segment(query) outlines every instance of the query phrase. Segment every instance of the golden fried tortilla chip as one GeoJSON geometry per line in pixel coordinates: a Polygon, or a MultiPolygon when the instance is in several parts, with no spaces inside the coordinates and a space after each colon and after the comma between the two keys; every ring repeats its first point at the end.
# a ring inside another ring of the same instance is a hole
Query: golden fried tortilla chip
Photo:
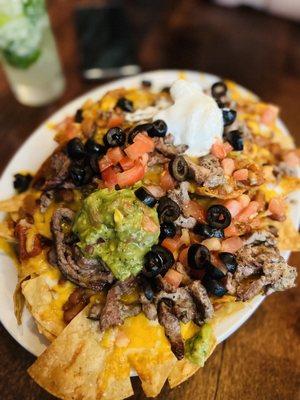
{"type": "Polygon", "coordinates": [[[300,251],[300,234],[296,228],[295,228],[294,224],[290,218],[288,218],[284,221],[282,222],[274,221],[270,223],[278,229],[278,238],[277,243],[279,250],[284,251],[286,250],[296,252],[296,251],[300,251]]]}
{"type": "Polygon", "coordinates": [[[87,318],[88,306],[73,319],[70,323],[28,370],[31,377],[42,387],[54,395],[65,400],[93,400],[100,399],[115,400],[122,399],[124,390],[122,386],[122,393],[118,394],[118,386],[116,383],[114,393],[108,393],[104,398],[103,393],[98,392],[99,385],[101,381],[101,374],[107,357],[111,350],[103,348],[101,344],[102,335],[99,329],[99,325],[87,318]]]}
{"type": "Polygon", "coordinates": [[[46,332],[46,337],[52,339],[60,334],[65,327],[62,308],[63,306],[74,289],[74,285],[67,281],[59,284],[59,274],[53,274],[46,272],[39,276],[24,281],[21,285],[23,294],[30,312],[38,323],[38,327],[41,333],[46,332]]]}
{"type": "Polygon", "coordinates": [[[244,188],[232,190],[229,194],[221,187],[214,188],[202,187],[197,187],[195,192],[202,196],[206,196],[225,200],[229,199],[233,199],[238,197],[246,191],[247,189],[246,187],[244,188]]]}
{"type": "Polygon", "coordinates": [[[169,386],[170,384],[171,389],[179,385],[189,378],[195,373],[197,372],[200,367],[197,365],[192,363],[188,360],[184,358],[176,363],[171,372],[168,378],[169,386]]]}
{"type": "Polygon", "coordinates": [[[21,193],[23,194],[19,194],[12,197],[11,198],[0,201],[0,211],[3,212],[9,213],[12,212],[17,212],[19,209],[23,204],[24,199],[27,195],[29,193],[21,193]]]}

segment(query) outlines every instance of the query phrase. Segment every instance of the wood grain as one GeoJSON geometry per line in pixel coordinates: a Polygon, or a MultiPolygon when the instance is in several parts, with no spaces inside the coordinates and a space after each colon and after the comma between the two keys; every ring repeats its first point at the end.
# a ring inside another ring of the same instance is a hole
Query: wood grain
{"type": "MultiPolygon", "coordinates": [[[[148,0],[127,0],[126,4],[137,45],[139,59],[143,70],[163,68],[187,68],[211,72],[234,80],[249,88],[268,101],[278,104],[282,109],[282,116],[300,146],[300,114],[299,110],[300,90],[300,25],[248,9],[222,9],[206,1],[148,0]]],[[[164,400],[295,400],[300,399],[300,310],[299,287],[286,292],[273,295],[266,300],[252,318],[230,338],[218,347],[203,369],[188,381],[172,391],[165,387],[157,399],[164,400]]],[[[47,117],[68,101],[97,85],[82,81],[79,72],[79,61],[73,24],[74,5],[88,1],[51,0],[48,5],[67,80],[67,88],[62,98],[48,107],[30,108],[19,105],[11,94],[4,76],[0,73],[0,165],[1,171],[12,155],[31,132],[47,117]]],[[[27,375],[26,369],[35,359],[17,344],[0,325],[0,351],[1,357],[0,380],[0,398],[4,400],[49,400],[53,398],[37,386],[27,375]]],[[[145,399],[138,382],[134,379],[135,395],[132,399],[139,400],[145,399]]],[[[300,265],[300,254],[294,254],[290,261],[292,265],[300,265]]]]}

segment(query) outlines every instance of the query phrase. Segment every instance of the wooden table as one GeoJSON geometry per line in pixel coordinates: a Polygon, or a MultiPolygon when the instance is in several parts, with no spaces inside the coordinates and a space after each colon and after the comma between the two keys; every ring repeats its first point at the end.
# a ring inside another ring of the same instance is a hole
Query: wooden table
{"type": "MultiPolygon", "coordinates": [[[[150,1],[127,1],[127,8],[138,44],[138,53],[141,65],[144,70],[163,68],[187,68],[206,71],[230,78],[248,87],[265,99],[282,106],[282,117],[300,145],[300,113],[299,109],[300,91],[300,25],[248,9],[224,9],[202,1],[150,1]]],[[[171,392],[166,386],[158,399],[221,400],[300,400],[300,325],[299,314],[300,309],[299,288],[282,293],[278,293],[267,299],[251,319],[229,339],[218,347],[205,366],[190,380],[171,392]]],[[[2,170],[12,155],[31,132],[49,115],[73,98],[96,86],[81,80],[78,67],[79,61],[73,26],[73,9],[76,1],[52,0],[49,5],[52,20],[67,79],[67,89],[63,97],[55,103],[46,107],[32,108],[21,106],[13,97],[2,74],[0,81],[0,103],[1,107],[0,122],[0,166],[2,170]]],[[[37,386],[27,375],[26,369],[35,359],[12,339],[1,325],[0,332],[0,398],[4,400],[46,400],[54,398],[37,386]]],[[[135,380],[135,399],[144,399],[139,383],[135,380]]],[[[290,263],[297,266],[300,262],[300,256],[296,254],[291,257],[290,263]]]]}

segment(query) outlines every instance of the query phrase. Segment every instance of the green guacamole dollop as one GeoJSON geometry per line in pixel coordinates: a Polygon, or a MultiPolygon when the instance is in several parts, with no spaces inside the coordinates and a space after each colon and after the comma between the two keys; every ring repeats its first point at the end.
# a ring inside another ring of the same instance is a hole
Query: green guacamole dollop
{"type": "Polygon", "coordinates": [[[189,339],[185,343],[185,357],[193,363],[203,367],[206,360],[212,352],[216,344],[216,338],[213,329],[210,325],[206,323],[202,326],[200,330],[196,335],[189,339]]]}
{"type": "Polygon", "coordinates": [[[79,237],[80,241],[78,245],[86,256],[90,258],[101,258],[107,265],[117,279],[124,280],[130,276],[135,276],[140,272],[143,266],[144,255],[149,251],[153,244],[157,243],[160,231],[158,217],[156,210],[148,207],[135,197],[134,191],[130,189],[117,190],[102,189],[94,192],[85,199],[82,207],[75,219],[73,230],[79,237]]]}

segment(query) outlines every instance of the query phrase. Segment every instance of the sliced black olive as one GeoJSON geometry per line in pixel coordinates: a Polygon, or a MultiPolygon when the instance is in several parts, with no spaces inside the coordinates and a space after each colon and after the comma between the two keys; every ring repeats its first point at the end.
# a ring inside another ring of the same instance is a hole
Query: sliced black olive
{"type": "Polygon", "coordinates": [[[205,264],[205,268],[206,272],[211,278],[219,280],[220,279],[224,278],[226,275],[223,271],[215,266],[210,262],[209,262],[205,264]]]}
{"type": "Polygon", "coordinates": [[[149,207],[153,208],[157,202],[157,200],[146,188],[142,187],[141,187],[136,190],[135,189],[135,193],[136,197],[146,205],[149,207]]]}
{"type": "Polygon", "coordinates": [[[163,222],[160,226],[160,233],[159,240],[161,241],[165,239],[167,237],[174,237],[176,234],[176,227],[173,222],[163,222]]]}
{"type": "Polygon", "coordinates": [[[151,127],[147,130],[149,136],[152,137],[164,137],[167,133],[168,128],[166,123],[162,120],[157,120],[153,122],[151,127]]]}
{"type": "Polygon", "coordinates": [[[73,160],[81,160],[85,158],[86,154],[83,142],[79,138],[75,137],[68,142],[67,147],[67,153],[69,157],[73,160]]]}
{"type": "Polygon", "coordinates": [[[167,249],[166,248],[159,245],[153,245],[152,247],[152,251],[153,251],[160,255],[163,261],[163,263],[165,271],[169,269],[174,263],[175,262],[173,254],[167,249]]]}
{"type": "Polygon", "coordinates": [[[235,121],[237,113],[235,110],[227,108],[224,108],[222,109],[223,117],[224,126],[226,126],[230,125],[235,121]]]}
{"type": "Polygon", "coordinates": [[[93,140],[92,139],[88,139],[85,144],[85,148],[86,152],[90,155],[97,155],[98,157],[101,155],[105,154],[106,152],[105,146],[101,145],[93,140]]]}
{"type": "Polygon", "coordinates": [[[145,255],[144,260],[144,267],[143,272],[146,276],[151,278],[155,277],[159,275],[164,275],[167,270],[174,264],[174,258],[171,252],[163,247],[158,245],[154,245],[150,251],[145,255]]]}
{"type": "Polygon", "coordinates": [[[203,269],[205,264],[205,263],[210,262],[210,253],[207,247],[203,245],[199,244],[192,244],[189,248],[187,257],[188,259],[188,264],[190,268],[197,269],[203,269]]]}
{"type": "Polygon", "coordinates": [[[151,250],[147,253],[146,254],[144,258],[144,267],[143,272],[147,277],[151,277],[152,278],[160,274],[163,270],[164,269],[163,262],[161,255],[151,250]]]}
{"type": "Polygon", "coordinates": [[[33,178],[32,175],[28,174],[22,174],[18,173],[14,175],[14,179],[13,184],[15,190],[19,193],[21,193],[27,190],[33,178]]]}
{"type": "Polygon", "coordinates": [[[152,126],[152,124],[150,123],[144,123],[146,124],[141,124],[136,126],[129,132],[128,137],[128,143],[131,144],[133,143],[135,137],[138,133],[146,131],[147,133],[152,126]]]}
{"type": "Polygon", "coordinates": [[[126,112],[133,112],[134,108],[133,107],[133,102],[130,100],[124,97],[122,97],[117,101],[116,106],[117,107],[121,109],[126,112]]]}
{"type": "Polygon", "coordinates": [[[84,167],[80,167],[76,165],[72,165],[69,172],[72,180],[74,182],[75,186],[81,186],[86,184],[90,182],[92,178],[92,172],[90,167],[88,166],[84,167]]]}
{"type": "Polygon", "coordinates": [[[193,230],[194,232],[195,233],[203,237],[208,238],[216,237],[217,238],[224,238],[224,230],[221,228],[214,228],[206,224],[197,223],[194,228],[193,230]]]}
{"type": "Polygon", "coordinates": [[[222,205],[214,205],[210,207],[209,207],[207,211],[206,218],[209,225],[214,228],[221,228],[223,229],[229,226],[231,222],[231,215],[228,209],[222,205]]]}
{"type": "Polygon", "coordinates": [[[108,147],[115,147],[124,145],[126,140],[126,136],[124,131],[121,128],[117,127],[113,127],[115,128],[110,128],[105,135],[103,139],[104,140],[104,144],[108,147]]]}
{"type": "Polygon", "coordinates": [[[144,88],[150,88],[152,86],[152,82],[149,80],[142,80],[142,81],[141,83],[144,88]]]}
{"type": "Polygon", "coordinates": [[[78,109],[75,114],[75,118],[74,119],[76,123],[81,123],[83,120],[83,111],[82,109],[78,109]]]}
{"type": "Polygon", "coordinates": [[[169,166],[169,170],[171,174],[177,181],[181,182],[186,180],[189,176],[189,168],[188,164],[183,156],[177,156],[170,161],[169,166]]]}
{"type": "Polygon", "coordinates": [[[224,135],[226,140],[231,144],[234,150],[238,151],[242,151],[244,146],[242,133],[238,130],[234,130],[229,132],[228,132],[224,135]]]}
{"type": "Polygon", "coordinates": [[[180,208],[178,204],[171,199],[166,196],[163,196],[159,201],[157,209],[158,215],[161,223],[162,222],[172,222],[176,220],[180,215],[180,208]]]}
{"type": "Polygon", "coordinates": [[[224,264],[229,273],[233,273],[236,271],[237,267],[237,263],[235,255],[231,253],[227,252],[219,252],[218,255],[220,259],[224,264]]]}
{"type": "Polygon", "coordinates": [[[204,278],[203,276],[202,282],[207,291],[212,294],[218,297],[221,297],[227,293],[227,289],[218,281],[212,278],[207,274],[205,274],[204,278]]]}
{"type": "Polygon", "coordinates": [[[214,83],[211,88],[211,92],[213,97],[218,98],[226,95],[227,91],[227,87],[225,83],[223,81],[219,81],[219,82],[214,83]]]}
{"type": "Polygon", "coordinates": [[[99,163],[99,159],[97,155],[95,154],[91,154],[88,160],[88,161],[92,171],[96,174],[98,175],[100,174],[99,163]]]}

